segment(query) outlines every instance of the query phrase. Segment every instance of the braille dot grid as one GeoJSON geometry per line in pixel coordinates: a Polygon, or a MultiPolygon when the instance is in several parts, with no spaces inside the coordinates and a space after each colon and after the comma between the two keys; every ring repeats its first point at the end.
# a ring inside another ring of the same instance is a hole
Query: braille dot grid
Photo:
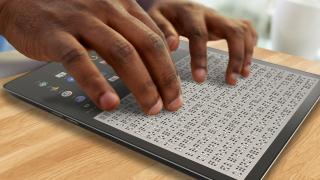
{"type": "Polygon", "coordinates": [[[176,63],[182,82],[184,105],[179,111],[173,113],[164,111],[156,116],[146,116],[139,109],[132,95],[129,95],[122,100],[119,109],[114,112],[104,112],[98,115],[94,119],[158,146],[236,179],[244,179],[274,140],[318,82],[318,79],[254,62],[251,68],[251,74],[249,78],[240,78],[236,86],[227,86],[224,80],[228,60],[228,56],[213,52],[208,52],[208,69],[209,73],[208,80],[202,84],[198,84],[192,81],[190,66],[190,56],[185,57],[176,63]]]}

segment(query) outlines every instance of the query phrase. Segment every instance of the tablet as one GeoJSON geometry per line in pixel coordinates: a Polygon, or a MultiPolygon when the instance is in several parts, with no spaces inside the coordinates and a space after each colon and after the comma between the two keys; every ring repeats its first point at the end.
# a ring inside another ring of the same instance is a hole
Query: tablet
{"type": "Polygon", "coordinates": [[[224,80],[228,59],[227,53],[216,49],[208,48],[208,80],[202,84],[193,83],[190,67],[190,57],[187,43],[182,41],[179,49],[172,55],[182,80],[182,89],[185,102],[183,107],[177,112],[169,112],[163,111],[157,116],[146,116],[139,109],[133,97],[117,75],[96,53],[90,51],[90,56],[101,72],[121,97],[120,107],[115,112],[101,112],[78,87],[72,76],[70,76],[60,64],[52,63],[8,83],[3,87],[10,93],[19,98],[75,124],[104,136],[195,177],[201,179],[217,179],[221,180],[238,179],[261,179],[266,173],[306,117],[318,101],[320,94],[320,76],[313,74],[253,59],[250,78],[240,78],[236,86],[227,86],[224,80]]]}

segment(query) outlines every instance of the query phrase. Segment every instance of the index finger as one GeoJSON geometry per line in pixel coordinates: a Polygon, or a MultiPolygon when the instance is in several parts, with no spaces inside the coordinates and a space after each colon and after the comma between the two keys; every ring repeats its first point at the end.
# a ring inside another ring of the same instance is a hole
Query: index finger
{"type": "Polygon", "coordinates": [[[110,26],[114,28],[134,46],[141,57],[146,67],[154,82],[157,87],[166,109],[171,111],[175,111],[181,107],[183,102],[180,83],[174,63],[168,51],[167,44],[162,38],[155,33],[148,27],[140,21],[134,17],[120,17],[115,21],[110,23],[110,26]],[[127,26],[131,27],[130,31],[127,26]]]}
{"type": "Polygon", "coordinates": [[[71,35],[64,32],[57,32],[53,33],[48,44],[50,44],[47,54],[49,54],[51,59],[54,59],[62,63],[66,69],[74,78],[80,87],[98,107],[104,110],[110,110],[114,109],[118,106],[120,101],[119,98],[112,87],[107,83],[105,79],[97,68],[93,63],[90,58],[85,48],[71,35]]]}

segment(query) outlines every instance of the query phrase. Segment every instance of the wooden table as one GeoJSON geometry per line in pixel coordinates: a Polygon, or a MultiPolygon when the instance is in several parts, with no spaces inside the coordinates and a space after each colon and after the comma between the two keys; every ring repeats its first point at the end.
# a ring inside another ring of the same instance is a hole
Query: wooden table
{"type": "MultiPolygon", "coordinates": [[[[12,97],[1,89],[0,94],[0,179],[77,179],[172,179],[190,179],[192,178],[173,169],[101,137],[47,113],[12,97]]],[[[320,179],[320,106],[318,104],[310,115],[274,165],[266,177],[266,179],[320,179]]],[[[312,62],[288,55],[261,49],[256,49],[254,57],[278,64],[284,65],[314,73],[320,74],[320,62],[312,62]]],[[[210,46],[222,49],[227,49],[224,42],[210,43],[210,46]]],[[[12,79],[11,78],[0,80],[0,86],[12,79]]]]}

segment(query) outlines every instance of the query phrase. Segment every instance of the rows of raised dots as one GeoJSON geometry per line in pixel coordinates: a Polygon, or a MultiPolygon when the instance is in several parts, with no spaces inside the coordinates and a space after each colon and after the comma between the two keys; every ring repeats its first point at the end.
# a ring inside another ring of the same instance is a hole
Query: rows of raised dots
{"type": "Polygon", "coordinates": [[[319,80],[309,77],[257,63],[253,63],[251,76],[247,79],[241,78],[235,87],[231,87],[225,84],[224,79],[228,59],[226,55],[210,52],[208,53],[209,60],[208,67],[209,76],[207,82],[202,84],[193,83],[190,71],[190,57],[185,57],[176,63],[182,82],[183,96],[186,104],[177,112],[171,113],[165,111],[156,116],[149,117],[142,114],[131,95],[122,100],[119,110],[114,112],[105,112],[97,115],[95,119],[161,147],[227,175],[239,179],[244,179],[294,113],[319,80]]]}

